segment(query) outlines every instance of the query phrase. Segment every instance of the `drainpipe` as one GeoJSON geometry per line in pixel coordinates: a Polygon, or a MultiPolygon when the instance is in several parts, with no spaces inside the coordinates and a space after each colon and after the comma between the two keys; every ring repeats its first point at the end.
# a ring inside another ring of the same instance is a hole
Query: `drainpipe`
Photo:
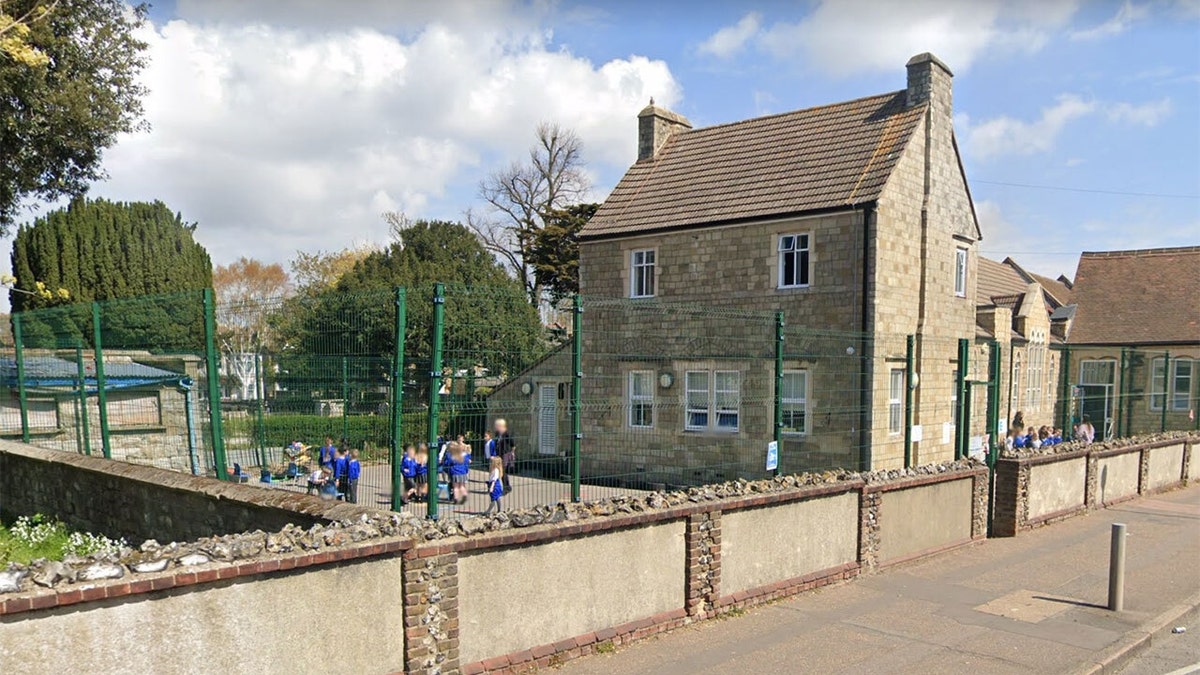
{"type": "Polygon", "coordinates": [[[871,228],[871,222],[876,205],[872,202],[863,205],[863,227],[861,295],[861,318],[859,347],[860,399],[859,441],[860,445],[860,470],[869,471],[872,467],[872,455],[870,426],[871,424],[873,399],[871,392],[872,365],[870,359],[869,347],[870,313],[869,280],[871,228]]]}

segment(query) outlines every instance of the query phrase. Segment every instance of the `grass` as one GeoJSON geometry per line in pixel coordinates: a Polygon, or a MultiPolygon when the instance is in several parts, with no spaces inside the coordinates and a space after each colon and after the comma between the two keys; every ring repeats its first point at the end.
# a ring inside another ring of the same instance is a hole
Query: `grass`
{"type": "Polygon", "coordinates": [[[38,514],[31,517],[20,517],[10,525],[0,524],[0,565],[11,563],[28,564],[32,561],[41,558],[61,560],[68,555],[84,555],[105,550],[115,550],[126,544],[123,540],[114,541],[100,535],[71,531],[63,522],[38,514]]]}

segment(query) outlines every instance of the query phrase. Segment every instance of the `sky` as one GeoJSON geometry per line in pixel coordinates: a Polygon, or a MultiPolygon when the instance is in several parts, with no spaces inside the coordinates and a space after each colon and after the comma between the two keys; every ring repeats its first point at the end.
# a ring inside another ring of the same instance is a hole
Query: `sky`
{"type": "Polygon", "coordinates": [[[466,210],[481,208],[477,185],[489,172],[525,158],[539,121],[571,127],[581,136],[594,199],[602,200],[636,156],[636,114],[651,98],[703,127],[902,89],[909,56],[932,51],[953,69],[955,126],[983,235],[982,254],[1000,260],[1009,255],[1031,271],[1073,277],[1079,251],[1200,244],[1200,0],[1085,1],[1075,0],[821,0],[806,2],[455,0],[412,2],[385,0],[163,0],[153,3],[141,37],[149,44],[145,108],[151,131],[125,136],[103,155],[109,178],[93,186],[90,195],[120,200],[161,200],[199,225],[195,235],[220,265],[244,256],[285,263],[296,253],[387,241],[384,211],[401,211],[411,218],[463,219],[466,210]]]}

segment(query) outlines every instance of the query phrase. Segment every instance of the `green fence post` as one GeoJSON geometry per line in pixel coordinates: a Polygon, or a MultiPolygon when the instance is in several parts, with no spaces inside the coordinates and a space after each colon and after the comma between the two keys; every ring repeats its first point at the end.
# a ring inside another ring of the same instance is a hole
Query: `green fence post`
{"type": "Polygon", "coordinates": [[[572,383],[570,409],[572,432],[571,498],[573,502],[581,502],[581,445],[582,441],[581,398],[581,389],[583,377],[582,364],[582,325],[583,307],[581,297],[577,294],[573,298],[572,349],[572,383]]]}
{"type": "MultiPolygon", "coordinates": [[[[1071,371],[1071,354],[1069,346],[1064,346],[1061,359],[1060,368],[1061,383],[1060,391],[1062,403],[1059,418],[1059,427],[1065,430],[1070,429],[1070,408],[1072,404],[1072,389],[1070,373],[1071,371]]],[[[1101,426],[1104,427],[1104,421],[1101,421],[1101,426]]]]}
{"type": "Polygon", "coordinates": [[[90,427],[88,418],[87,403],[86,380],[82,343],[76,343],[77,378],[79,383],[78,401],[80,408],[80,416],[78,421],[79,431],[82,438],[82,443],[84,454],[91,456],[90,433],[90,427]]]}
{"type": "Polygon", "coordinates": [[[987,390],[987,411],[986,420],[987,428],[986,432],[987,436],[991,440],[987,449],[987,463],[990,468],[994,468],[1000,447],[1004,444],[1004,439],[1000,437],[999,410],[1000,410],[1001,348],[998,341],[992,340],[990,344],[988,373],[989,378],[987,390]]]}
{"type": "Polygon", "coordinates": [[[959,339],[958,348],[957,394],[958,416],[958,426],[955,431],[955,458],[960,459],[968,455],[970,433],[969,404],[969,388],[967,384],[969,365],[969,339],[959,339]]]}
{"type": "Polygon", "coordinates": [[[204,289],[203,297],[205,333],[206,375],[208,383],[208,400],[214,464],[218,480],[228,480],[227,463],[224,444],[221,411],[220,373],[216,343],[215,303],[212,289],[204,289]]]}
{"type": "Polygon", "coordinates": [[[438,476],[436,460],[438,449],[437,444],[439,432],[438,423],[441,384],[443,379],[442,368],[442,347],[444,328],[444,311],[445,307],[444,284],[438,283],[434,286],[431,352],[431,363],[429,375],[430,387],[428,409],[428,440],[430,456],[427,471],[428,486],[427,517],[434,520],[438,519],[438,476]]]}
{"type": "Polygon", "coordinates": [[[256,344],[255,361],[255,380],[256,418],[260,463],[260,481],[268,482],[270,478],[269,460],[267,454],[265,436],[264,403],[265,388],[263,384],[263,371],[261,359],[260,347],[256,344]]]}
{"type": "Polygon", "coordinates": [[[914,389],[913,385],[914,369],[915,335],[909,334],[906,338],[905,367],[904,418],[904,468],[911,468],[913,461],[913,442],[912,435],[913,423],[914,389]]]}
{"type": "Polygon", "coordinates": [[[341,444],[348,447],[350,443],[348,429],[349,387],[348,356],[342,356],[342,388],[343,400],[342,423],[342,437],[341,444]]]}
{"type": "Polygon", "coordinates": [[[15,347],[15,361],[22,441],[27,444],[30,442],[30,431],[29,427],[27,393],[25,378],[25,369],[23,343],[22,318],[20,314],[14,312],[12,319],[15,347]]]}
{"type": "Polygon", "coordinates": [[[1162,401],[1160,419],[1160,432],[1165,432],[1166,428],[1167,412],[1170,401],[1169,393],[1171,389],[1170,352],[1165,350],[1164,355],[1163,380],[1162,401]]]}
{"type": "Polygon", "coordinates": [[[396,512],[403,509],[404,487],[402,464],[403,443],[402,439],[403,425],[404,354],[406,335],[406,289],[398,286],[395,290],[395,342],[393,356],[391,404],[392,414],[392,434],[390,452],[391,476],[391,509],[396,512]]]}
{"type": "Polygon", "coordinates": [[[782,391],[784,375],[785,333],[785,319],[783,311],[777,311],[775,317],[774,391],[773,410],[773,440],[776,445],[777,463],[772,475],[781,476],[782,454],[782,434],[784,425],[783,416],[783,400],[782,391]]]}
{"type": "Polygon", "coordinates": [[[105,374],[101,333],[101,307],[99,302],[92,302],[92,316],[98,404],[103,456],[107,459],[111,459],[111,444],[107,409],[106,380],[105,374]]]}
{"type": "Polygon", "coordinates": [[[1115,431],[1117,437],[1124,437],[1127,432],[1124,418],[1125,380],[1125,376],[1127,360],[1127,348],[1122,346],[1119,363],[1119,371],[1115,374],[1118,379],[1115,380],[1116,386],[1116,399],[1114,407],[1115,431]]]}

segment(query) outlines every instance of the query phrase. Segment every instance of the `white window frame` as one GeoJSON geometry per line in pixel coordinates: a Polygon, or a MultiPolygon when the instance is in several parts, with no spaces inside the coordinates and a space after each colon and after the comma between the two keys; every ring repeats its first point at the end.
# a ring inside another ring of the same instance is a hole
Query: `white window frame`
{"type": "Polygon", "coordinates": [[[740,429],[741,376],[740,372],[735,370],[715,370],[713,374],[713,414],[711,418],[714,430],[724,432],[735,433],[740,429]],[[732,377],[733,385],[724,387],[720,386],[722,379],[732,377]],[[732,406],[723,403],[723,397],[726,402],[732,397],[733,402],[732,406]],[[732,418],[732,425],[723,423],[723,418],[727,420],[732,418]]]}
{"type": "Polygon", "coordinates": [[[628,373],[627,382],[627,423],[630,428],[639,429],[649,429],[654,427],[654,394],[656,385],[654,372],[649,370],[635,370],[628,373]],[[645,391],[638,393],[637,380],[644,378],[645,391]]]}
{"type": "Polygon", "coordinates": [[[812,234],[807,233],[794,233],[779,235],[777,239],[777,268],[778,278],[777,289],[790,289],[807,288],[811,286],[812,278],[812,234]],[[793,259],[794,278],[792,283],[786,283],[785,278],[785,262],[789,257],[793,259]],[[801,274],[805,280],[801,281],[801,274]]]}
{"type": "Polygon", "coordinates": [[[954,293],[956,297],[966,297],[967,293],[968,266],[969,256],[969,248],[962,246],[957,246],[955,250],[954,269],[954,293]]]}
{"type": "Polygon", "coordinates": [[[1026,366],[1026,405],[1029,411],[1040,411],[1043,392],[1044,367],[1047,348],[1040,333],[1035,331],[1027,348],[1028,356],[1028,362],[1026,366]]]}
{"type": "Polygon", "coordinates": [[[690,370],[685,372],[684,391],[684,430],[697,432],[704,431],[726,433],[737,433],[740,429],[741,373],[736,370],[690,370]],[[704,424],[698,424],[693,421],[693,416],[704,415],[704,424]],[[733,387],[718,385],[723,380],[728,381],[732,377],[733,387]],[[732,405],[722,403],[732,400],[732,405]]]}
{"type": "Polygon", "coordinates": [[[652,298],[656,296],[657,284],[657,248],[652,248],[630,250],[629,256],[629,288],[630,298],[652,298]]]}
{"type": "Polygon", "coordinates": [[[790,426],[785,422],[782,433],[789,436],[804,436],[808,434],[808,424],[810,417],[808,406],[810,379],[808,369],[792,369],[783,371],[784,386],[781,396],[781,400],[783,412],[781,421],[788,420],[790,411],[793,415],[798,412],[801,417],[801,423],[798,427],[790,426]],[[789,377],[799,377],[803,379],[799,388],[793,388],[793,396],[787,396],[788,388],[786,384],[789,377]]]}
{"type": "Polygon", "coordinates": [[[1175,412],[1186,411],[1190,409],[1195,368],[1194,361],[1188,358],[1173,359],[1171,383],[1170,410],[1175,412]],[[1180,377],[1180,366],[1186,366],[1187,373],[1185,387],[1179,388],[1180,377]]]}
{"type": "Polygon", "coordinates": [[[950,396],[951,410],[951,425],[956,428],[959,422],[958,389],[958,369],[954,368],[951,373],[951,392],[950,396]]]}
{"type": "Polygon", "coordinates": [[[1082,386],[1111,386],[1115,385],[1115,374],[1117,362],[1112,359],[1086,359],[1081,361],[1078,382],[1082,386]],[[1089,367],[1094,369],[1100,366],[1107,366],[1109,377],[1107,382],[1100,382],[1092,381],[1084,375],[1088,372],[1089,367]]]}
{"type": "Polygon", "coordinates": [[[905,379],[905,368],[892,368],[889,372],[888,426],[889,435],[899,435],[903,430],[903,406],[905,379]]]}
{"type": "Polygon", "coordinates": [[[1169,375],[1164,366],[1164,357],[1152,358],[1149,394],[1149,410],[1162,412],[1164,404],[1168,406],[1168,411],[1177,412],[1189,411],[1191,405],[1193,381],[1196,374],[1194,360],[1187,357],[1171,358],[1171,369],[1169,375]],[[1180,364],[1184,364],[1187,370],[1186,387],[1182,390],[1177,386],[1180,378],[1180,364]]]}
{"type": "Polygon", "coordinates": [[[684,427],[686,431],[703,431],[708,429],[712,423],[711,408],[712,399],[711,394],[711,376],[708,370],[690,370],[685,372],[684,383],[684,427]],[[704,415],[704,424],[693,424],[693,415],[704,415]],[[693,394],[703,399],[703,405],[694,405],[693,394]],[[692,382],[703,377],[703,385],[692,382]]]}

